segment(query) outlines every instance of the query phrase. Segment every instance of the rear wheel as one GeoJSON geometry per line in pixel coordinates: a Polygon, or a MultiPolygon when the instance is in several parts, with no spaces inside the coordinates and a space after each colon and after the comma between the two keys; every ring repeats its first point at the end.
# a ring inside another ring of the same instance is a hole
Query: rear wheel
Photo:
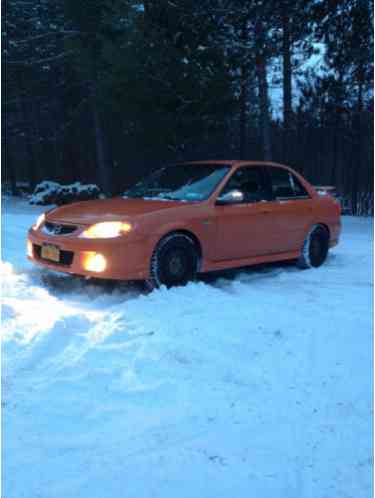
{"type": "Polygon", "coordinates": [[[196,278],[199,258],[194,240],[186,234],[178,233],[167,236],[159,242],[152,256],[150,272],[150,278],[147,282],[148,288],[156,288],[164,285],[168,288],[175,286],[180,286],[185,285],[196,278]]]}
{"type": "Polygon", "coordinates": [[[307,268],[318,267],[322,265],[326,259],[329,247],[329,234],[326,228],[320,225],[315,225],[308,234],[304,242],[300,257],[297,264],[301,268],[307,268]]]}

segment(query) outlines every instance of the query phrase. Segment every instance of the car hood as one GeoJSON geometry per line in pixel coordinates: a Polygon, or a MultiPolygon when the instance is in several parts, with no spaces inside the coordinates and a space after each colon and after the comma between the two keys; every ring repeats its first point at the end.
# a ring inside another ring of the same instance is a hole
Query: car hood
{"type": "Polygon", "coordinates": [[[102,221],[122,221],[131,218],[148,214],[149,213],[182,206],[184,203],[176,201],[133,199],[125,199],[120,197],[111,199],[79,202],[56,208],[49,212],[46,217],[48,221],[65,222],[83,225],[88,225],[102,221]]]}

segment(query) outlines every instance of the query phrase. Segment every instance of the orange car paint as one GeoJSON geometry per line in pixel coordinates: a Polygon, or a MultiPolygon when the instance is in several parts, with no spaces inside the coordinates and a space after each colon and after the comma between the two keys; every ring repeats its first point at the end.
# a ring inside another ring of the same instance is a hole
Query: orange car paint
{"type": "Polygon", "coordinates": [[[29,229],[28,239],[35,247],[49,242],[64,251],[74,252],[72,263],[68,266],[37,258],[35,254],[28,259],[42,266],[57,271],[91,277],[124,280],[149,279],[150,260],[157,243],[166,235],[174,231],[186,231],[194,236],[201,248],[200,272],[205,272],[274,261],[294,259],[299,256],[305,238],[313,224],[324,224],[329,230],[331,247],[337,244],[341,229],[339,204],[329,195],[320,195],[304,178],[287,166],[269,162],[249,161],[198,161],[202,163],[226,164],[230,166],[229,172],[206,201],[198,202],[187,202],[116,198],[105,200],[79,202],[54,209],[46,214],[46,221],[79,226],[79,232],[69,235],[48,235],[40,230],[29,229]],[[232,205],[216,205],[216,200],[227,181],[238,168],[262,166],[284,168],[293,173],[305,188],[311,198],[282,201],[272,201],[232,205]],[[133,224],[133,230],[119,237],[108,239],[85,239],[77,236],[92,224],[105,221],[125,221],[133,224]],[[84,259],[89,251],[103,254],[108,263],[105,271],[101,273],[90,272],[83,268],[84,259]]]}

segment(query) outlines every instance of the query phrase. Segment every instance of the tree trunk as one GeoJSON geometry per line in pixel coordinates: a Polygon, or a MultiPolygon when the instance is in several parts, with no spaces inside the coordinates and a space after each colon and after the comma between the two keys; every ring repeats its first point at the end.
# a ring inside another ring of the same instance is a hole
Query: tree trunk
{"type": "Polygon", "coordinates": [[[283,5],[282,23],[283,29],[283,44],[282,48],[283,64],[283,104],[284,126],[286,130],[290,129],[292,124],[292,78],[291,55],[291,49],[290,28],[289,21],[290,23],[288,8],[288,3],[286,0],[283,5]]]}
{"type": "Polygon", "coordinates": [[[270,130],[269,102],[268,97],[268,85],[266,67],[266,62],[263,55],[259,55],[257,59],[257,71],[258,75],[259,95],[260,104],[261,122],[262,141],[263,147],[263,156],[264,160],[271,160],[272,156],[270,130]]]}
{"type": "Polygon", "coordinates": [[[32,100],[30,103],[30,119],[31,129],[32,145],[36,166],[37,177],[38,181],[42,181],[48,179],[52,173],[49,168],[47,168],[43,158],[42,149],[41,135],[40,130],[40,112],[39,105],[36,101],[32,100]]]}
{"type": "Polygon", "coordinates": [[[12,156],[11,151],[9,145],[6,148],[6,161],[5,165],[6,175],[5,175],[8,181],[9,180],[11,188],[11,192],[14,197],[18,194],[17,187],[17,179],[15,163],[14,159],[12,156]]]}
{"type": "Polygon", "coordinates": [[[291,54],[290,20],[289,15],[289,1],[284,0],[282,8],[282,29],[283,33],[282,44],[283,72],[283,132],[282,148],[283,147],[282,155],[284,162],[289,163],[289,146],[292,123],[292,77],[291,54]]]}
{"type": "Polygon", "coordinates": [[[247,70],[244,64],[241,68],[241,73],[240,96],[240,134],[240,159],[246,159],[246,151],[247,129],[247,114],[246,110],[247,106],[247,70]]]}
{"type": "Polygon", "coordinates": [[[357,101],[357,111],[356,115],[354,119],[354,131],[355,139],[354,143],[355,151],[355,157],[352,180],[352,214],[358,214],[358,203],[359,185],[362,162],[362,123],[363,101],[363,81],[364,80],[360,79],[359,84],[358,96],[357,101]]]}
{"type": "Polygon", "coordinates": [[[98,107],[96,83],[92,82],[90,89],[90,100],[93,123],[94,127],[95,143],[97,167],[98,179],[101,188],[106,195],[111,194],[111,170],[109,162],[107,158],[105,146],[105,140],[102,122],[98,107]]]}
{"type": "Polygon", "coordinates": [[[266,46],[264,32],[265,30],[263,21],[256,21],[255,29],[256,68],[259,92],[260,112],[261,128],[263,152],[263,159],[267,161],[272,159],[271,141],[270,132],[269,100],[268,93],[267,68],[267,61],[266,46]]]}
{"type": "MultiPolygon", "coordinates": [[[[248,83],[249,69],[247,48],[246,47],[243,56],[242,64],[240,68],[241,73],[240,78],[240,124],[240,159],[246,159],[247,147],[246,148],[247,136],[247,107],[249,98],[248,91],[248,83]]],[[[244,46],[247,44],[249,35],[248,22],[247,16],[243,21],[241,32],[241,40],[244,46]]]]}
{"type": "MultiPolygon", "coordinates": [[[[15,105],[18,113],[19,121],[24,128],[25,132],[25,141],[26,153],[28,160],[27,170],[28,176],[28,180],[31,191],[35,188],[37,181],[37,169],[36,158],[34,152],[32,140],[32,134],[33,136],[32,128],[24,102],[21,97],[18,97],[15,105]]],[[[18,86],[17,90],[19,95],[21,95],[23,90],[22,86],[20,82],[20,78],[17,78],[16,81],[18,86]]]]}

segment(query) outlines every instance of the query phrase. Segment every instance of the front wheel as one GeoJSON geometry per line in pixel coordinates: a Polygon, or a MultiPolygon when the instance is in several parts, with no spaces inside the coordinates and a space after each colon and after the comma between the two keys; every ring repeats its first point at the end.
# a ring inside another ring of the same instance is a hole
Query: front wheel
{"type": "Polygon", "coordinates": [[[180,286],[185,285],[190,281],[195,280],[197,274],[199,258],[195,243],[192,238],[185,234],[179,233],[168,235],[159,242],[151,258],[150,278],[147,282],[148,287],[152,289],[164,285],[168,288],[175,286],[180,286]]]}
{"type": "Polygon", "coordinates": [[[311,229],[306,238],[297,264],[301,268],[307,268],[318,267],[322,265],[326,259],[329,247],[329,234],[326,228],[320,225],[316,225],[311,229]]]}

